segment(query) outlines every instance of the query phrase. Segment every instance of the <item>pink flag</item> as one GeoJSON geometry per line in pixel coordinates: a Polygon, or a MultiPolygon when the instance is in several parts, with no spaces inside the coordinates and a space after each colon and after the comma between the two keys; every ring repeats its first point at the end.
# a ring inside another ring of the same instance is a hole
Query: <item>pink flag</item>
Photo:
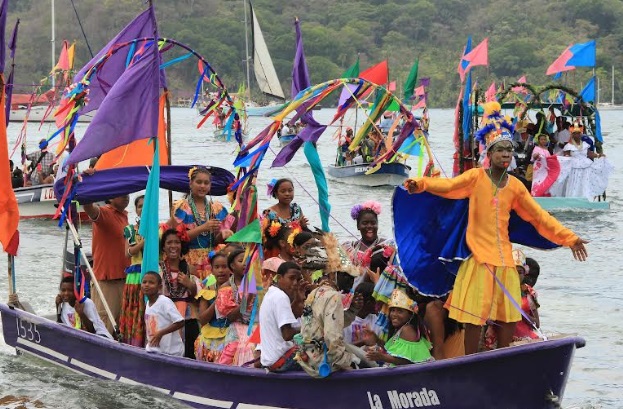
{"type": "Polygon", "coordinates": [[[425,88],[424,86],[420,86],[416,88],[414,92],[414,95],[418,97],[423,96],[426,94],[425,88]]]}
{"type": "Polygon", "coordinates": [[[389,83],[388,89],[391,93],[392,92],[396,91],[396,81],[393,81],[389,83]]]}
{"type": "Polygon", "coordinates": [[[488,38],[485,38],[481,43],[465,56],[462,58],[470,62],[465,70],[466,72],[472,67],[481,65],[488,66],[488,38]]]}
{"type": "MultiPolygon", "coordinates": [[[[514,92],[524,92],[525,94],[526,89],[522,86],[516,86],[518,87],[513,87],[512,90],[514,92]]],[[[525,75],[521,77],[515,82],[520,83],[526,83],[527,81],[526,77],[525,75]]]]}
{"type": "Polygon", "coordinates": [[[421,108],[425,108],[426,106],[426,99],[424,98],[422,98],[417,104],[412,106],[412,111],[414,111],[421,108]]]}
{"type": "Polygon", "coordinates": [[[486,102],[495,101],[496,99],[496,89],[495,82],[492,82],[492,83],[488,89],[485,94],[486,102]]]}
{"type": "Polygon", "coordinates": [[[553,75],[558,73],[575,69],[575,66],[566,66],[566,63],[570,60],[573,55],[570,50],[571,46],[570,44],[563,52],[548,68],[545,75],[553,75]]]}

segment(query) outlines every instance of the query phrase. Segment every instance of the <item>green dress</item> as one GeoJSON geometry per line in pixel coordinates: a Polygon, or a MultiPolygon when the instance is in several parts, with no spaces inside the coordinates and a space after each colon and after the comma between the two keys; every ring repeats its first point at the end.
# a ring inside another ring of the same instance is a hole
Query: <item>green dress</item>
{"type": "Polygon", "coordinates": [[[388,354],[392,356],[405,359],[413,363],[417,363],[427,361],[431,359],[430,348],[431,350],[431,344],[425,337],[420,337],[420,340],[414,342],[405,340],[400,337],[401,330],[399,330],[386,342],[385,347],[388,354]]]}

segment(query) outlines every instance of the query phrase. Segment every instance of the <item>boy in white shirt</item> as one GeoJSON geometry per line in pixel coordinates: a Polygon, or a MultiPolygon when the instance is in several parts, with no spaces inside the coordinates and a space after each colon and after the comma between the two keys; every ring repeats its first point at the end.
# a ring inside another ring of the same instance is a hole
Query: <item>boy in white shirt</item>
{"type": "Polygon", "coordinates": [[[263,300],[260,310],[260,333],[261,365],[272,372],[282,372],[300,369],[299,365],[294,359],[298,348],[291,339],[301,330],[293,327],[297,322],[291,308],[291,303],[294,299],[302,276],[300,266],[293,262],[284,262],[279,267],[277,273],[274,277],[274,284],[268,290],[263,300]]]}
{"type": "Polygon", "coordinates": [[[146,346],[146,351],[183,357],[184,353],[184,345],[179,330],[184,327],[184,319],[177,309],[173,301],[164,295],[159,294],[162,284],[162,279],[159,273],[151,271],[144,274],[141,286],[142,290],[148,300],[145,310],[146,346]]]}
{"type": "Polygon", "coordinates": [[[56,298],[57,311],[59,311],[58,307],[60,306],[60,311],[58,315],[58,322],[63,323],[74,328],[84,330],[110,339],[114,339],[107,330],[96,309],[94,302],[90,299],[85,297],[78,303],[74,291],[74,281],[73,277],[66,277],[61,280],[60,291],[56,298]]]}

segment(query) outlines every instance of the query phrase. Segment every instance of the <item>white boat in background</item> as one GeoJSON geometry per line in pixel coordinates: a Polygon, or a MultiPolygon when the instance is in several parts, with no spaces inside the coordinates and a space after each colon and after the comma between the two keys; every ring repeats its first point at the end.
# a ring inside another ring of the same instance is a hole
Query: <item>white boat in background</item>
{"type": "MultiPolygon", "coordinates": [[[[20,219],[53,219],[57,210],[57,199],[55,193],[53,184],[44,184],[40,185],[12,189],[18,202],[20,219]]],[[[85,221],[89,219],[85,212],[80,212],[80,220],[85,221]]]]}
{"type": "MultiPolygon", "coordinates": [[[[54,114],[56,107],[50,109],[48,105],[39,105],[37,106],[32,106],[29,113],[27,106],[21,106],[15,109],[11,109],[9,118],[10,122],[24,122],[28,113],[28,122],[37,122],[54,123],[56,120],[54,114]],[[44,117],[47,112],[47,115],[44,119],[44,117]]],[[[78,122],[85,123],[90,123],[95,114],[95,110],[85,115],[80,115],[78,118],[78,122]]]]}
{"type": "Polygon", "coordinates": [[[377,171],[369,174],[366,173],[373,168],[371,164],[360,164],[341,166],[329,165],[328,170],[329,176],[342,182],[354,185],[374,187],[383,186],[398,186],[403,184],[405,180],[409,177],[410,167],[402,163],[392,163],[383,163],[377,171]]]}

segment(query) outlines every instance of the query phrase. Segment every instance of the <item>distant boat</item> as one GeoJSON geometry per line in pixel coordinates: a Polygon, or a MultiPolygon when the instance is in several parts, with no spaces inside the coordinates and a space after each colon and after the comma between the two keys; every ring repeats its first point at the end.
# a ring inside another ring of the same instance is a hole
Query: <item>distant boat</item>
{"type": "Polygon", "coordinates": [[[290,143],[296,136],[296,134],[288,134],[284,135],[278,136],[278,139],[280,143],[280,146],[284,146],[290,143]]]}
{"type": "MultiPolygon", "coordinates": [[[[57,210],[56,206],[57,202],[53,184],[38,185],[13,189],[16,198],[18,203],[20,219],[53,219],[57,210]]],[[[80,212],[80,218],[82,221],[89,219],[85,212],[80,212]]]]}
{"type": "Polygon", "coordinates": [[[337,179],[343,182],[355,185],[375,187],[382,186],[395,186],[402,185],[409,176],[410,167],[402,163],[382,163],[377,171],[370,174],[365,174],[373,168],[372,164],[358,164],[343,166],[330,165],[328,168],[328,173],[330,177],[337,179]]]}
{"type": "MultiPolygon", "coordinates": [[[[253,63],[253,70],[259,89],[266,95],[285,101],[285,96],[278,77],[256,15],[253,6],[249,0],[244,0],[245,8],[245,40],[247,85],[246,88],[250,94],[251,89],[250,72],[251,72],[250,63],[252,59],[253,63]],[[249,30],[246,9],[247,2],[249,7],[252,23],[251,31],[249,30]],[[249,53],[249,42],[253,53],[252,58],[249,53]]],[[[270,116],[282,109],[284,105],[276,105],[260,106],[250,101],[245,101],[247,116],[270,116]]]]}
{"type": "MultiPolygon", "coordinates": [[[[37,106],[32,106],[29,113],[27,106],[19,106],[14,109],[12,108],[10,112],[10,122],[23,122],[28,115],[28,122],[38,122],[53,123],[57,120],[54,116],[57,106],[50,108],[49,105],[39,105],[37,106]]],[[[90,123],[96,111],[93,111],[87,114],[79,116],[77,122],[84,123],[90,123]]]]}

